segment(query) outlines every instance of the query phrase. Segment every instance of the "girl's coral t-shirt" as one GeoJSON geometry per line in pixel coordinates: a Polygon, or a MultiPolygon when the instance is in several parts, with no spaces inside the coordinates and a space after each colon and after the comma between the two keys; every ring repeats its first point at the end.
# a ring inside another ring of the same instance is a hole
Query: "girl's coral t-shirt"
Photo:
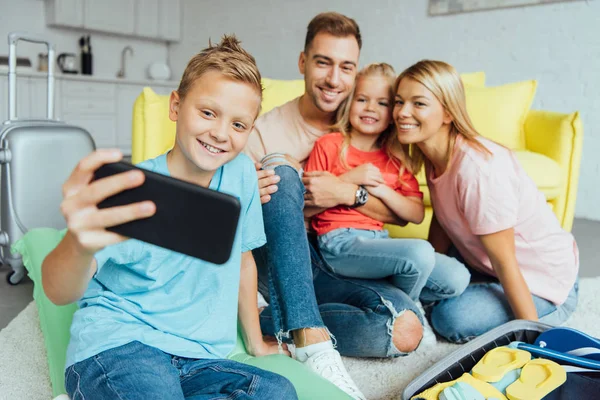
{"type": "MultiPolygon", "coordinates": [[[[362,151],[354,147],[348,146],[346,162],[351,169],[366,163],[370,163],[379,168],[387,185],[402,195],[423,198],[423,194],[419,189],[419,185],[415,177],[410,172],[405,171],[400,180],[398,164],[391,161],[383,149],[371,152],[362,151]]],[[[312,227],[319,236],[339,228],[350,228],[370,230],[383,230],[383,222],[366,216],[356,209],[345,206],[336,206],[312,217],[312,227]]],[[[305,166],[305,171],[327,171],[338,176],[348,171],[343,165],[339,156],[344,138],[341,133],[330,133],[317,140],[305,166]]]]}
{"type": "Polygon", "coordinates": [[[512,228],[514,229],[517,262],[531,293],[559,305],[565,301],[575,282],[579,267],[577,247],[574,238],[570,233],[563,230],[543,195],[519,163],[512,151],[485,138],[478,139],[492,154],[488,155],[474,148],[459,136],[456,141],[450,165],[441,176],[435,177],[432,169],[427,169],[427,180],[435,216],[469,266],[490,275],[497,276],[479,237],[512,228]]]}

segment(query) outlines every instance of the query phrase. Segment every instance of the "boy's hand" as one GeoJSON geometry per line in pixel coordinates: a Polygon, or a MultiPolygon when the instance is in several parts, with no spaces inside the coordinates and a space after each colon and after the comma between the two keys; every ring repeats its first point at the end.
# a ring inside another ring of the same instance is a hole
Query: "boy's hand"
{"type": "Polygon", "coordinates": [[[385,183],[381,171],[377,167],[370,163],[366,163],[352,169],[344,174],[340,175],[340,179],[346,182],[351,183],[358,185],[371,186],[376,186],[380,184],[385,183]]]}
{"type": "Polygon", "coordinates": [[[92,254],[108,245],[128,239],[120,235],[106,230],[105,228],[117,225],[134,220],[149,217],[155,213],[156,207],[151,201],[141,202],[123,206],[109,208],[100,210],[97,206],[103,200],[115,194],[141,185],[144,181],[144,175],[139,171],[131,171],[111,176],[92,182],[94,172],[104,164],[116,162],[122,159],[122,154],[116,150],[97,150],[80,161],[63,186],[63,200],[61,204],[61,211],[66,221],[69,232],[74,239],[82,253],[92,254]]]}
{"type": "Polygon", "coordinates": [[[262,164],[258,163],[255,163],[255,167],[257,172],[258,178],[258,182],[261,205],[267,203],[271,198],[271,194],[275,193],[278,189],[276,184],[280,181],[280,177],[276,175],[274,170],[262,170],[262,164]]]}
{"type": "MultiPolygon", "coordinates": [[[[263,342],[256,347],[248,351],[252,354],[257,357],[264,356],[272,354],[279,354],[279,346],[275,338],[266,336],[263,338],[263,342]]],[[[291,356],[286,343],[282,343],[282,354],[287,356],[291,356]]]]}

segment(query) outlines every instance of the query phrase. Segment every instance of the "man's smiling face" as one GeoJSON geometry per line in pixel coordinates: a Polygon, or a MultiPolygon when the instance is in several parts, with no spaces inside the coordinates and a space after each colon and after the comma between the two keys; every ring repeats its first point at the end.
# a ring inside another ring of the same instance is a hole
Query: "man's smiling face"
{"type": "Polygon", "coordinates": [[[358,43],[354,36],[337,37],[327,33],[319,33],[314,38],[307,51],[301,53],[299,61],[299,68],[305,79],[305,92],[319,111],[327,113],[334,113],[343,101],[348,97],[353,87],[356,75],[360,51],[358,43]]]}

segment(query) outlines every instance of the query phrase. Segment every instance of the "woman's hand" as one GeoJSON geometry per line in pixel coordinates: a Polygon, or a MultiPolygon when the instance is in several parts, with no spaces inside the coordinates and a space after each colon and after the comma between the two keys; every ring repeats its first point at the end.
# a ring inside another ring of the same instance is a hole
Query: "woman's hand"
{"type": "Polygon", "coordinates": [[[370,163],[366,163],[354,168],[338,177],[342,180],[348,183],[352,183],[356,185],[372,186],[376,186],[380,184],[384,184],[385,182],[379,168],[370,163]]]}

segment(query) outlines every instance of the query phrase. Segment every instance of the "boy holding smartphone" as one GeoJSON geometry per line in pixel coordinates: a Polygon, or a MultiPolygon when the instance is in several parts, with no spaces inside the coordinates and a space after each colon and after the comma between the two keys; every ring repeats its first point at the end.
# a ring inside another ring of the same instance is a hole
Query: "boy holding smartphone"
{"type": "MultiPolygon", "coordinates": [[[[279,375],[225,359],[235,345],[238,313],[248,351],[257,356],[278,352],[277,345],[263,342],[258,319],[256,267],[251,250],[266,243],[254,163],[240,153],[259,113],[262,96],[261,78],[253,57],[240,47],[238,39],[226,36],[218,45],[207,48],[190,60],[177,90],[171,94],[169,116],[176,124],[176,141],[172,150],[139,166],[144,168],[239,197],[242,210],[231,257],[226,264],[216,265],[110,232],[105,228],[154,215],[156,208],[151,201],[98,210],[97,204],[114,194],[142,185],[145,176],[139,171],[131,171],[92,181],[94,171],[104,164],[119,161],[122,156],[118,151],[100,150],[83,159],[63,186],[64,199],[60,207],[69,229],[62,241],[45,259],[42,268],[43,285],[48,298],[56,304],[66,304],[78,300],[80,309],[74,314],[65,372],[66,387],[71,399],[89,398],[152,399],[187,399],[234,395],[240,399],[297,399],[292,383],[279,375]]],[[[208,214],[212,210],[197,210],[208,214]]]]}

